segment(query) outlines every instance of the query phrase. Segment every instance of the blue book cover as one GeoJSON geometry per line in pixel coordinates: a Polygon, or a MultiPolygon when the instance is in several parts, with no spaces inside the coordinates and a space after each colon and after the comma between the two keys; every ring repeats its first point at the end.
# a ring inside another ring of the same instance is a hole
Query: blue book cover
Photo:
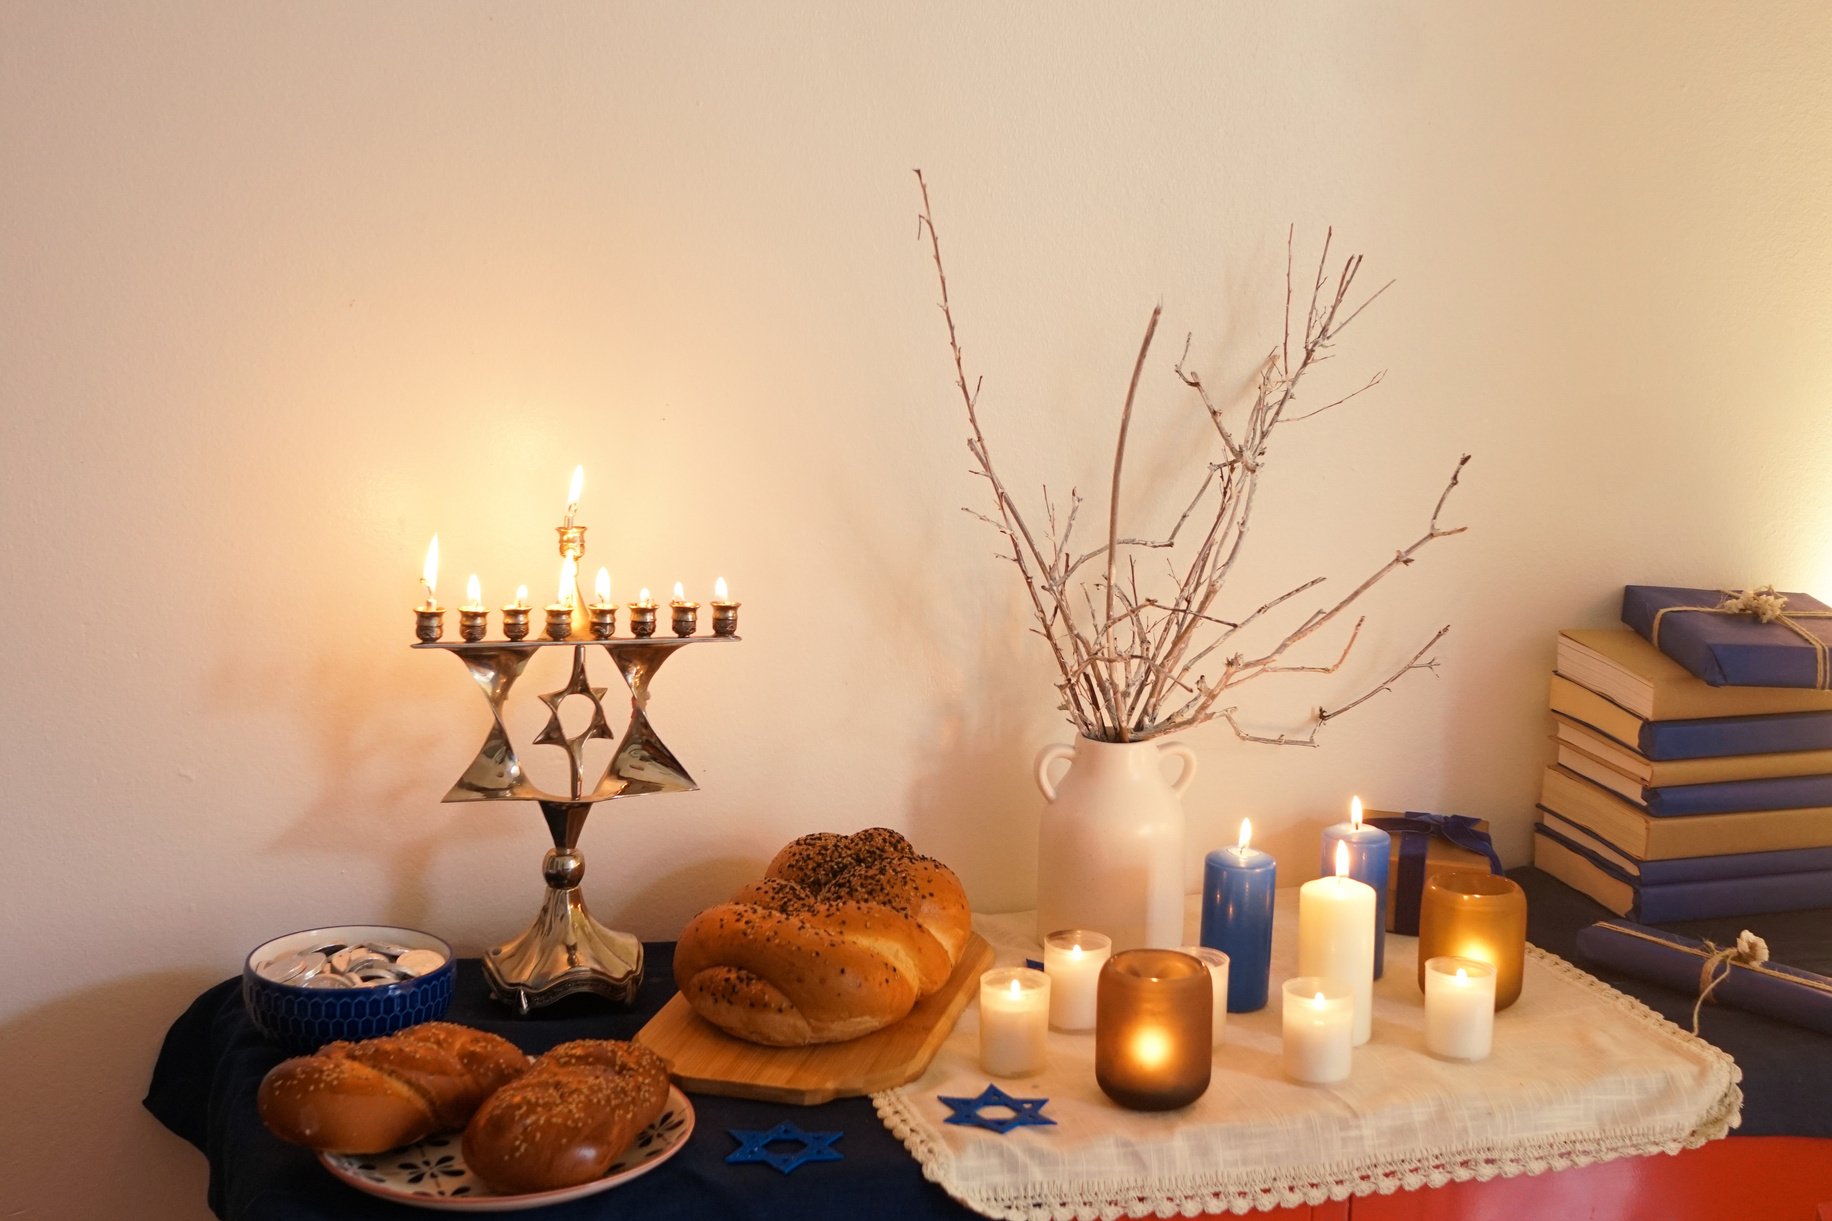
{"type": "MultiPolygon", "coordinates": [[[[1631,913],[1643,921],[1658,923],[1783,912],[1832,906],[1832,869],[1781,874],[1650,884],[1645,877],[1638,880],[1617,865],[1541,824],[1534,833],[1569,850],[1602,874],[1629,887],[1633,894],[1631,913]]],[[[1621,910],[1601,893],[1595,896],[1612,910],[1621,910]]],[[[1557,868],[1551,869],[1555,876],[1563,876],[1557,868]]],[[[1575,878],[1566,878],[1569,884],[1578,884],[1575,878]]]]}
{"type": "Polygon", "coordinates": [[[1643,788],[1644,805],[1650,815],[1660,817],[1819,807],[1832,807],[1832,774],[1780,777],[1643,788]]]}
{"type": "Polygon", "coordinates": [[[1740,717],[1641,722],[1636,746],[1650,761],[1832,749],[1832,713],[1813,712],[1740,717]]]}
{"type": "Polygon", "coordinates": [[[1698,608],[1716,608],[1726,597],[1721,590],[1631,585],[1625,587],[1621,620],[1709,685],[1825,688],[1816,646],[1800,634],[1804,632],[1832,646],[1832,617],[1823,616],[1832,607],[1801,593],[1786,593],[1783,615],[1796,610],[1812,614],[1791,620],[1801,631],[1780,622],[1760,622],[1754,615],[1722,613],[1698,608]],[[1653,628],[1659,615],[1658,640],[1653,628]]]}
{"type": "Polygon", "coordinates": [[[1585,857],[1618,879],[1650,886],[1832,870],[1832,848],[1814,848],[1734,854],[1643,862],[1591,832],[1566,821],[1554,811],[1539,807],[1549,821],[1540,823],[1535,830],[1585,857]]]}

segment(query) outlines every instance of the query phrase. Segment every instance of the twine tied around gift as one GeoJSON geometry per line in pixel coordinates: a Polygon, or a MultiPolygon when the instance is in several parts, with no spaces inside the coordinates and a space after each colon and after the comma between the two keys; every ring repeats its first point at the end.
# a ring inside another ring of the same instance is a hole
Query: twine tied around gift
{"type": "Polygon", "coordinates": [[[1699,1034],[1699,1024],[1702,1007],[1720,983],[1730,975],[1735,963],[1753,967],[1768,962],[1769,950],[1764,939],[1744,929],[1739,935],[1735,945],[1721,949],[1709,940],[1703,942],[1707,955],[1701,966],[1699,981],[1699,994],[1693,1010],[1691,1032],[1695,1036],[1699,1034]]]}
{"type": "Polygon", "coordinates": [[[1816,669],[1815,688],[1822,690],[1832,689],[1832,653],[1827,644],[1796,621],[1808,618],[1832,618],[1832,611],[1786,610],[1787,598],[1770,584],[1736,592],[1720,589],[1723,599],[1716,607],[1688,606],[1664,607],[1655,612],[1651,627],[1650,642],[1658,647],[1662,619],[1671,612],[1695,612],[1713,614],[1749,615],[1761,623],[1780,623],[1804,640],[1814,649],[1816,669]]]}

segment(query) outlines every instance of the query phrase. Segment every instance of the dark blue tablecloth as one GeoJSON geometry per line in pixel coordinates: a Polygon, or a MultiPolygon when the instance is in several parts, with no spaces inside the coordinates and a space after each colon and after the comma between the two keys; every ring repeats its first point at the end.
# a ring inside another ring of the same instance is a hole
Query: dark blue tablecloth
{"type": "MultiPolygon", "coordinates": [[[[720,1217],[819,1221],[823,1218],[961,1218],[973,1215],[923,1178],[916,1163],[880,1123],[868,1098],[805,1108],[696,1095],[697,1128],[683,1152],[655,1171],[599,1196],[542,1210],[543,1221],[640,1216],[644,1221],[720,1217]],[[736,1147],[728,1128],[766,1129],[786,1120],[810,1130],[841,1130],[843,1161],[808,1164],[787,1177],[764,1165],[726,1165],[722,1159],[736,1147]]],[[[243,1012],[237,979],[205,991],[170,1029],[155,1068],[145,1105],[162,1123],[205,1153],[210,1163],[209,1203],[218,1216],[236,1221],[319,1221],[332,1218],[402,1218],[405,1208],[366,1196],[332,1178],[309,1153],[274,1139],[258,1121],[254,1097],[261,1077],[283,1057],[256,1034],[243,1012]]],[[[1702,1033],[1734,1056],[1744,1072],[1745,1114],[1740,1134],[1832,1137],[1832,1039],[1759,1017],[1712,1005],[1706,1015],[1702,1033]]],[[[488,999],[476,960],[462,962],[449,1019],[501,1033],[532,1054],[574,1037],[630,1038],[672,994],[671,943],[649,944],[646,982],[633,1009],[617,1010],[588,998],[575,998],[521,1019],[488,999]]],[[[1672,925],[1690,935],[1732,940],[1746,922],[1767,938],[1776,960],[1832,974],[1832,910],[1672,925]]],[[[1575,962],[1576,930],[1608,914],[1591,901],[1530,868],[1512,873],[1529,893],[1529,936],[1537,944],[1575,962]]],[[[1600,977],[1682,1025],[1690,1024],[1690,996],[1602,971],[1600,977]]]]}

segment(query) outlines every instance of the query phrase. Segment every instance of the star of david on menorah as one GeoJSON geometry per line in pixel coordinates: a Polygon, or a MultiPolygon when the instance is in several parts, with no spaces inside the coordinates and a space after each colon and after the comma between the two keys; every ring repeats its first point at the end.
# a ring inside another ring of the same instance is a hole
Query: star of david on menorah
{"type": "Polygon", "coordinates": [[[491,994],[523,1012],[579,991],[623,1002],[632,1001],[643,977],[643,950],[638,937],[606,928],[588,913],[580,888],[585,863],[577,843],[589,812],[599,802],[647,794],[692,791],[698,785],[656,732],[646,714],[653,678],[667,659],[689,644],[736,643],[736,603],[725,600],[722,580],[713,608],[713,636],[696,636],[698,604],[686,601],[677,584],[672,618],[675,638],[654,638],[655,607],[646,591],[630,608],[632,638],[615,638],[615,612],[604,573],[600,575],[598,600],[587,607],[576,588],[577,561],[583,556],[585,527],[572,524],[581,478],[576,473],[565,525],[559,527],[563,571],[559,600],[547,608],[547,639],[525,640],[527,611],[520,597],[503,611],[505,640],[486,640],[487,620],[473,577],[469,601],[461,610],[463,641],[442,641],[444,611],[436,602],[437,538],[427,556],[427,603],[416,609],[418,647],[456,653],[486,698],[492,720],[477,754],[441,801],[535,801],[540,807],[553,844],[541,866],[547,889],[540,913],[524,933],[484,953],[483,966],[491,994]],[[532,744],[559,747],[568,758],[566,793],[548,792],[529,779],[502,716],[511,690],[539,649],[572,649],[571,676],[562,688],[539,695],[549,717],[532,744]],[[630,690],[631,716],[621,738],[613,734],[603,703],[608,687],[591,685],[586,653],[604,648],[630,690]],[[568,733],[561,721],[561,704],[576,695],[589,703],[589,720],[578,732],[568,733]],[[585,749],[592,740],[617,741],[607,766],[588,780],[585,749]]]}

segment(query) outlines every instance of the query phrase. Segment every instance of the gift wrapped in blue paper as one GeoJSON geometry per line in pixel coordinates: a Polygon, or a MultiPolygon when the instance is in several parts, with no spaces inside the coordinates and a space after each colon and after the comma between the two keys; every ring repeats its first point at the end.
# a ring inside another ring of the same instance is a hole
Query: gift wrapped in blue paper
{"type": "Polygon", "coordinates": [[[1802,593],[1778,593],[1770,587],[1742,591],[1630,585],[1625,587],[1621,620],[1709,685],[1832,688],[1832,607],[1802,593]]]}
{"type": "Polygon", "coordinates": [[[1409,812],[1403,813],[1369,812],[1365,824],[1385,830],[1391,838],[1386,929],[1392,933],[1417,936],[1422,893],[1428,877],[1438,873],[1464,871],[1499,874],[1503,871],[1492,845],[1486,821],[1468,816],[1409,812]]]}
{"type": "MultiPolygon", "coordinates": [[[[1576,941],[1579,954],[1593,962],[1696,996],[1701,989],[1701,974],[1713,948],[1698,940],[1624,920],[1606,920],[1579,931],[1576,941]]],[[[1724,975],[1709,995],[1712,1002],[1725,1004],[1832,1035],[1832,978],[1771,962],[1754,963],[1732,959],[1717,966],[1712,975],[1724,975]]]]}

